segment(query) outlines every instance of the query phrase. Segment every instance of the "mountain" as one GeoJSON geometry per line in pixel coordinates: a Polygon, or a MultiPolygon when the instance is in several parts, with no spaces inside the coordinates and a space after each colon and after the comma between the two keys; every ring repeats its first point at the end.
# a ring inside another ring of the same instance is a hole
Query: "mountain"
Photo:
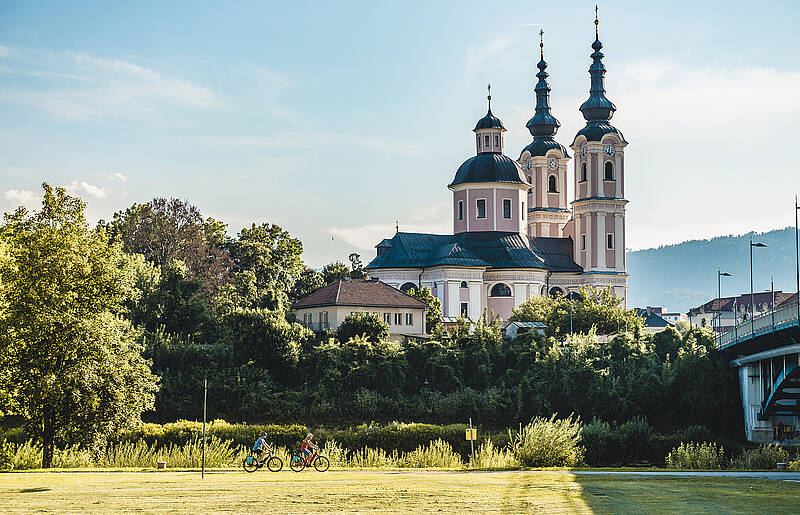
{"type": "Polygon", "coordinates": [[[789,227],[762,233],[752,233],[736,236],[722,236],[707,240],[693,240],[678,244],[643,250],[627,252],[627,269],[629,276],[628,307],[664,306],[670,311],[684,312],[717,296],[717,268],[734,276],[722,278],[722,296],[728,296],[750,292],[749,240],[765,243],[768,248],[753,248],[754,291],[770,290],[770,276],[774,276],[775,290],[796,291],[795,227],[789,227]]]}

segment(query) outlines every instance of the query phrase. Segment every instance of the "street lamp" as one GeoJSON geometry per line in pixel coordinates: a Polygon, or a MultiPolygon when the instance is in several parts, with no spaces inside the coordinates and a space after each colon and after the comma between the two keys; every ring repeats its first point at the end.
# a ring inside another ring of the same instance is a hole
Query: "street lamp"
{"type": "Polygon", "coordinates": [[[800,231],[798,231],[798,211],[800,211],[800,207],[798,204],[798,199],[796,194],[795,201],[795,209],[796,237],[796,267],[797,273],[796,277],[797,307],[798,324],[800,325],[800,231]]]}
{"type": "Polygon", "coordinates": [[[754,304],[753,281],[753,247],[764,248],[768,245],[759,242],[753,243],[751,235],[749,244],[750,256],[750,282],[751,290],[750,294],[751,300],[750,310],[751,328],[751,338],[754,333],[754,304]]]}
{"type": "Polygon", "coordinates": [[[718,313],[717,322],[716,326],[718,335],[721,334],[721,277],[731,277],[732,274],[725,272],[721,272],[718,266],[718,299],[718,313]]]}

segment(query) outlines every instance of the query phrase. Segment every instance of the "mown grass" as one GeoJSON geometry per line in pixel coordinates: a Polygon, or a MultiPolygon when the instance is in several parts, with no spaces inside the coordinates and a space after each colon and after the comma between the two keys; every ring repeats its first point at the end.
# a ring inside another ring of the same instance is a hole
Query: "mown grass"
{"type": "Polygon", "coordinates": [[[557,513],[751,513],[755,511],[771,513],[799,513],[796,501],[797,484],[765,480],[718,478],[645,478],[630,476],[577,476],[568,472],[452,472],[402,471],[270,473],[262,471],[253,474],[233,472],[207,474],[204,481],[194,472],[104,473],[26,473],[0,474],[0,511],[7,513],[26,513],[43,510],[51,513],[126,512],[152,513],[157,512],[203,513],[226,512],[316,513],[387,512],[424,513],[436,512],[557,513]]]}

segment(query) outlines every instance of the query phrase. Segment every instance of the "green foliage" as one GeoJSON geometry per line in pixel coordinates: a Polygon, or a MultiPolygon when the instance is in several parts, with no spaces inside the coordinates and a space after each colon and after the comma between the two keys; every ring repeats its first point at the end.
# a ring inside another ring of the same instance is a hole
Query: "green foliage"
{"type": "Polygon", "coordinates": [[[582,425],[578,417],[571,415],[564,419],[556,419],[555,413],[549,419],[538,417],[534,418],[530,423],[520,429],[516,434],[510,435],[514,457],[523,465],[529,467],[573,467],[582,462],[584,450],[580,445],[582,425]]]}
{"type": "Polygon", "coordinates": [[[426,319],[425,332],[429,334],[433,334],[438,326],[439,326],[442,315],[442,307],[441,300],[437,297],[433,295],[428,287],[425,287],[420,290],[413,288],[407,292],[409,295],[425,303],[427,307],[425,315],[426,319]]]}
{"type": "Polygon", "coordinates": [[[761,444],[758,448],[745,450],[742,455],[735,459],[732,464],[734,468],[741,469],[750,469],[771,470],[777,468],[777,463],[789,463],[790,459],[789,453],[783,448],[776,444],[761,444]]]}
{"type": "Polygon", "coordinates": [[[335,262],[326,264],[322,270],[322,277],[325,284],[330,284],[350,276],[350,271],[346,264],[339,261],[335,262]]]}
{"type": "MultiPolygon", "coordinates": [[[[259,425],[231,424],[221,420],[214,420],[207,425],[207,435],[216,437],[222,440],[231,442],[235,446],[251,446],[263,432],[267,433],[266,439],[271,445],[292,448],[298,447],[308,431],[305,426],[295,425],[284,426],[274,425],[259,425]]],[[[140,440],[155,447],[160,448],[170,445],[179,446],[189,443],[202,435],[202,422],[181,420],[177,422],[162,425],[148,423],[136,428],[121,432],[114,440],[120,443],[134,443],[140,440]]]]}
{"type": "Polygon", "coordinates": [[[351,263],[350,277],[357,280],[368,279],[368,276],[360,259],[360,255],[356,253],[352,253],[348,256],[351,263]]]}
{"type": "Polygon", "coordinates": [[[723,468],[725,461],[724,449],[715,443],[704,442],[702,443],[690,443],[682,443],[668,454],[665,461],[668,468],[675,469],[690,469],[717,470],[723,468]]]}
{"type": "Polygon", "coordinates": [[[360,337],[374,343],[384,340],[389,337],[389,329],[387,324],[376,313],[358,312],[348,314],[338,327],[336,333],[337,339],[341,342],[346,342],[356,337],[360,337]]]}
{"type": "Polygon", "coordinates": [[[504,448],[499,448],[494,445],[491,439],[488,439],[480,445],[475,454],[475,467],[481,469],[491,469],[495,470],[506,469],[511,469],[519,467],[519,462],[515,459],[514,454],[510,449],[504,448]]]}
{"type": "Polygon", "coordinates": [[[142,348],[130,323],[120,318],[122,303],[132,289],[133,277],[119,245],[110,245],[103,229],[91,231],[84,220],[84,203],[44,183],[42,210],[32,215],[21,209],[6,218],[0,236],[11,251],[0,272],[0,297],[14,299],[0,314],[0,367],[5,371],[0,377],[0,391],[6,391],[16,411],[26,419],[30,435],[43,442],[43,468],[53,465],[53,454],[57,440],[90,445],[98,442],[121,427],[138,421],[142,412],[152,407],[156,381],[141,353],[142,348]]]}
{"type": "Polygon", "coordinates": [[[293,303],[301,299],[325,285],[322,274],[309,267],[306,266],[296,279],[290,294],[290,299],[293,303]]]}
{"type": "Polygon", "coordinates": [[[398,461],[399,467],[410,468],[461,468],[463,464],[460,456],[454,452],[452,446],[448,443],[440,439],[436,439],[425,446],[420,446],[416,449],[410,452],[403,454],[398,461]]]}

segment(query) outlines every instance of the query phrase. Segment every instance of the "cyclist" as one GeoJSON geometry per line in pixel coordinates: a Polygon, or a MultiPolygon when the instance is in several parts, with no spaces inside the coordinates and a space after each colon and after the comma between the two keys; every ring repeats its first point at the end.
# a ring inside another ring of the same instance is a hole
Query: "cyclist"
{"type": "Polygon", "coordinates": [[[257,439],[253,447],[253,452],[257,453],[256,457],[259,462],[262,462],[265,454],[272,451],[271,447],[266,443],[267,432],[262,432],[261,436],[257,439]]]}
{"type": "Polygon", "coordinates": [[[303,441],[301,445],[300,450],[303,454],[305,458],[307,466],[311,465],[310,461],[312,454],[312,450],[319,452],[319,447],[312,442],[313,434],[308,433],[306,437],[303,441]]]}

